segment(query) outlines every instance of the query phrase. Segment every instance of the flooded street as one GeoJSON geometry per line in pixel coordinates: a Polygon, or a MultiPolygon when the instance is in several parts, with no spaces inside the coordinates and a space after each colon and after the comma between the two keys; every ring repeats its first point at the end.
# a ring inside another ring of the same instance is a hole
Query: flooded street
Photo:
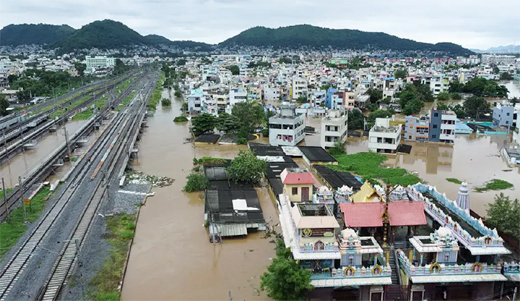
{"type": "MultiPolygon", "coordinates": [[[[134,162],[134,167],[149,174],[172,177],[175,181],[172,186],[154,189],[156,195],[148,199],[145,206],[141,207],[136,233],[124,282],[122,300],[227,300],[231,297],[237,300],[266,300],[266,294],[259,291],[260,277],[274,255],[274,244],[269,242],[274,238],[263,239],[264,232],[252,233],[245,238],[227,239],[221,244],[211,244],[204,226],[202,193],[194,193],[186,194],[181,191],[186,182],[186,178],[193,166],[193,157],[213,156],[231,159],[238,154],[239,149],[246,149],[246,146],[199,146],[195,148],[190,144],[184,144],[184,139],[189,137],[188,124],[174,124],[173,119],[180,114],[181,102],[173,100],[171,108],[163,109],[159,107],[154,117],[148,118],[148,126],[139,145],[140,150],[138,162],[134,162]]],[[[270,225],[277,224],[277,214],[265,188],[257,190],[265,219],[270,225]]]]}
{"type": "MultiPolygon", "coordinates": [[[[60,145],[65,142],[65,139],[63,127],[60,127],[57,131],[49,133],[38,139],[37,145],[32,149],[25,150],[4,163],[0,168],[0,177],[4,178],[6,188],[11,188],[18,184],[18,177],[25,175],[37,166],[55,150],[60,145]]],[[[66,123],[66,128],[70,138],[86,121],[74,121],[66,123]]],[[[58,178],[67,172],[69,164],[63,166],[56,169],[56,174],[50,177],[51,182],[54,178],[58,178]]],[[[75,154],[80,153],[82,148],[77,148],[75,154]]],[[[89,138],[89,143],[92,139],[92,133],[89,138]]]]}

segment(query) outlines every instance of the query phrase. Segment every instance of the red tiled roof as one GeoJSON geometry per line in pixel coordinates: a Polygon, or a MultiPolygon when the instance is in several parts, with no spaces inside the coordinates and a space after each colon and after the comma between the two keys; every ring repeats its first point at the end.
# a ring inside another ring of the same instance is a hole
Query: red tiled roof
{"type": "Polygon", "coordinates": [[[427,224],[425,215],[424,210],[424,202],[420,201],[403,201],[401,202],[390,202],[388,210],[389,216],[389,221],[391,226],[408,226],[425,225],[427,224]]]}
{"type": "Polygon", "coordinates": [[[312,177],[311,173],[305,172],[307,173],[288,173],[284,180],[283,179],[283,184],[296,185],[310,184],[314,184],[315,182],[314,178],[312,177]]]}
{"type": "Polygon", "coordinates": [[[375,202],[373,203],[341,203],[340,208],[344,215],[345,225],[348,227],[383,227],[383,221],[382,217],[385,208],[385,204],[380,202],[375,202]]]}

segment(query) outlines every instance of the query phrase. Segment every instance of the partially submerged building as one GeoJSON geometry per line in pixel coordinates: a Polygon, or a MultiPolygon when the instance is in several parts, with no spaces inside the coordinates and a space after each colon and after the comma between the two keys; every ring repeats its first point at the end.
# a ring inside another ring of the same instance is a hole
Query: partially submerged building
{"type": "Polygon", "coordinates": [[[288,104],[281,104],[279,114],[269,118],[269,143],[274,146],[284,145],[291,146],[295,146],[304,139],[305,135],[304,128],[305,130],[305,117],[302,115],[296,115],[296,106],[288,104]]]}
{"type": "Polygon", "coordinates": [[[390,125],[390,119],[386,118],[377,118],[374,126],[370,129],[368,147],[371,152],[391,154],[395,154],[400,143],[401,139],[401,126],[394,126],[390,125]]]}

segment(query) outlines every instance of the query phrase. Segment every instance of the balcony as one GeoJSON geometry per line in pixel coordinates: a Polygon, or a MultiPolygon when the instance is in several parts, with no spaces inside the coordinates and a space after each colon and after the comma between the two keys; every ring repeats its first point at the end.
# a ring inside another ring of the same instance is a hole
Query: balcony
{"type": "Polygon", "coordinates": [[[391,284],[391,275],[392,271],[390,265],[383,266],[375,265],[377,266],[361,267],[355,267],[349,266],[336,269],[325,269],[320,273],[312,273],[311,278],[311,284],[316,287],[332,287],[351,286],[374,285],[386,285],[391,284]]]}
{"type": "Polygon", "coordinates": [[[426,283],[453,282],[481,282],[504,281],[508,280],[501,273],[501,265],[487,265],[487,263],[478,263],[480,262],[449,265],[434,263],[418,266],[412,264],[409,259],[402,250],[397,250],[399,266],[411,279],[414,284],[426,283]]]}

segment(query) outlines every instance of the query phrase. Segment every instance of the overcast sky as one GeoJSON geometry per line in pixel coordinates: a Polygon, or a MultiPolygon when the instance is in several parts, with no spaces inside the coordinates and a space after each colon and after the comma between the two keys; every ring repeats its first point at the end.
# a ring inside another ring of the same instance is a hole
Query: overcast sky
{"type": "Polygon", "coordinates": [[[258,26],[276,27],[299,24],[306,24],[341,29],[357,29],[365,31],[378,31],[423,42],[453,42],[468,48],[484,49],[501,45],[520,44],[520,0],[428,0],[424,1],[398,0],[366,0],[360,1],[342,0],[166,0],[0,0],[0,28],[9,24],[32,23],[65,24],[78,28],[95,20],[110,19],[120,21],[141,34],[160,34],[172,40],[192,40],[210,43],[218,43],[251,27],[258,26]]]}

